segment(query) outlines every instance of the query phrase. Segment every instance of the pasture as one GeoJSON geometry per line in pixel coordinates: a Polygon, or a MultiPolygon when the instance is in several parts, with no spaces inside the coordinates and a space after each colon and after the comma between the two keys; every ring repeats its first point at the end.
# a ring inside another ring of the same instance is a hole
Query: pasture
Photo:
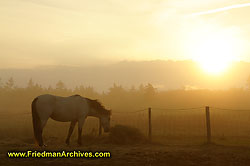
{"type": "Polygon", "coordinates": [[[23,151],[29,149],[38,150],[40,149],[36,147],[30,142],[17,139],[13,139],[11,140],[1,140],[0,144],[1,146],[0,153],[1,157],[0,164],[3,165],[60,165],[101,165],[105,166],[110,165],[143,165],[147,166],[154,165],[164,165],[187,166],[201,166],[199,165],[207,166],[222,166],[235,165],[248,166],[250,162],[250,148],[248,147],[231,146],[213,145],[176,145],[171,145],[154,143],[146,144],[133,144],[125,145],[109,144],[99,143],[85,144],[81,147],[74,145],[70,146],[62,145],[60,140],[55,139],[51,139],[50,146],[45,149],[48,150],[71,150],[75,149],[96,151],[101,150],[110,151],[113,157],[109,159],[80,159],[78,158],[74,159],[70,158],[48,159],[34,159],[30,158],[22,159],[21,158],[15,159],[10,159],[6,157],[6,151],[13,149],[23,151]]]}
{"type": "MultiPolygon", "coordinates": [[[[119,94],[120,98],[111,95],[111,94],[93,97],[94,98],[100,98],[104,106],[112,109],[111,127],[114,128],[118,125],[128,126],[120,130],[122,131],[112,137],[107,133],[104,133],[99,137],[99,119],[92,117],[88,117],[83,127],[82,147],[77,146],[77,127],[73,132],[70,146],[65,145],[65,141],[70,123],[59,122],[49,119],[44,131],[44,140],[47,145],[46,149],[51,150],[74,150],[76,149],[96,151],[101,150],[110,151],[112,155],[112,159],[96,159],[94,160],[86,159],[10,159],[6,156],[7,151],[16,150],[41,150],[34,143],[30,103],[37,94],[30,93],[25,89],[16,89],[1,94],[0,125],[0,149],[1,164],[8,165],[32,165],[36,164],[45,165],[67,165],[71,164],[78,165],[124,165],[128,163],[131,165],[167,165],[200,165],[249,165],[250,161],[250,115],[248,98],[250,94],[244,91],[236,91],[233,96],[231,91],[220,92],[188,91],[173,91],[156,93],[152,98],[143,98],[143,95],[133,96],[126,92],[123,95],[119,94]],[[212,144],[207,145],[207,138],[205,104],[208,103],[210,107],[211,134],[212,144]],[[130,127],[136,129],[144,136],[143,140],[140,136],[132,137],[135,133],[129,134],[133,139],[129,139],[122,133],[130,127]],[[149,123],[148,106],[152,107],[151,113],[152,133],[152,141],[148,140],[149,123]],[[195,108],[196,109],[177,109],[180,108],[195,108]],[[237,108],[235,109],[224,109],[226,108],[237,108]],[[213,106],[219,106],[219,108],[213,106]]],[[[72,95],[72,91],[62,94],[54,93],[59,95],[68,96],[72,95]]]]}
{"type": "MultiPolygon", "coordinates": [[[[212,144],[206,145],[206,122],[204,107],[196,110],[180,110],[171,111],[152,109],[152,141],[145,141],[126,139],[126,135],[122,135],[124,128],[110,140],[109,134],[104,133],[100,136],[98,135],[99,119],[92,117],[88,117],[83,128],[83,144],[80,148],[77,144],[77,130],[75,129],[72,136],[70,147],[65,144],[68,128],[70,123],[57,122],[50,119],[44,131],[44,139],[47,145],[46,150],[72,150],[79,149],[85,151],[96,151],[101,150],[106,151],[110,151],[112,155],[111,159],[59,159],[9,159],[6,155],[7,151],[12,150],[18,150],[22,151],[29,150],[42,150],[34,144],[31,115],[28,110],[23,110],[24,113],[18,115],[17,113],[13,114],[7,113],[1,115],[1,135],[0,139],[1,153],[1,162],[5,165],[33,165],[39,162],[38,165],[66,165],[70,164],[79,165],[164,165],[218,165],[249,165],[250,161],[250,112],[246,111],[240,111],[236,112],[227,110],[219,111],[215,109],[211,109],[212,144]],[[122,140],[118,143],[113,140],[122,140]]],[[[113,112],[111,123],[112,128],[118,125],[125,125],[138,130],[147,140],[148,133],[148,114],[147,109],[143,111],[126,113],[121,111],[113,112]]],[[[130,136],[137,133],[130,133],[130,136]]]]}
{"type": "MultiPolygon", "coordinates": [[[[175,144],[183,144],[194,145],[206,143],[206,123],[205,108],[194,109],[190,110],[158,110],[152,108],[152,140],[160,143],[175,144]]],[[[240,111],[230,110],[221,110],[210,108],[212,142],[224,145],[233,145],[250,146],[250,111],[238,110],[240,111]]],[[[3,113],[1,116],[0,128],[1,134],[0,139],[7,139],[12,138],[24,140],[28,140],[33,138],[32,118],[31,115],[30,110],[24,110],[23,113],[3,113]]],[[[148,135],[148,111],[147,109],[137,112],[131,112],[113,111],[111,121],[111,126],[120,125],[130,126],[131,127],[136,128],[147,137],[148,135]]],[[[59,122],[49,119],[44,131],[44,138],[48,145],[51,138],[52,139],[57,139],[63,142],[67,135],[68,128],[70,123],[59,122]]],[[[88,117],[83,127],[83,135],[96,136],[97,138],[99,131],[99,120],[94,117],[88,117]]],[[[72,140],[77,138],[77,129],[76,127],[72,135],[72,140]]]]}

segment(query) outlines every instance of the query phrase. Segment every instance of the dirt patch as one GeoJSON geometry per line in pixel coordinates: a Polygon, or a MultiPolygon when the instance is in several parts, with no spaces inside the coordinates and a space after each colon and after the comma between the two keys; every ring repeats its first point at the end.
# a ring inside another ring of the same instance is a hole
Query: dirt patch
{"type": "Polygon", "coordinates": [[[111,144],[101,144],[85,145],[80,147],[76,145],[67,146],[58,142],[54,145],[51,145],[44,149],[41,149],[33,145],[24,144],[20,144],[20,141],[14,140],[12,141],[0,141],[0,165],[33,165],[42,166],[51,165],[55,166],[58,165],[62,166],[71,165],[97,165],[106,166],[117,165],[121,166],[130,165],[136,165],[151,166],[155,165],[160,166],[172,165],[177,166],[243,166],[249,166],[250,160],[250,148],[242,147],[223,146],[213,145],[180,146],[176,146],[149,144],[123,145],[111,144]],[[71,150],[94,151],[110,151],[112,158],[91,159],[77,158],[79,159],[65,158],[50,159],[42,158],[25,158],[11,159],[7,158],[6,152],[12,150],[25,151],[29,149],[38,151],[47,150],[53,151],[60,150],[64,150],[68,151],[71,150]]]}

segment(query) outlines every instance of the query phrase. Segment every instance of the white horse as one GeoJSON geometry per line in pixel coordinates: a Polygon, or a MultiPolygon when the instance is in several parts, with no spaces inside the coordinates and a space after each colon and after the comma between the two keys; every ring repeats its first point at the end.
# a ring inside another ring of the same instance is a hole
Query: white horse
{"type": "Polygon", "coordinates": [[[87,116],[93,116],[99,118],[101,122],[102,128],[103,126],[105,132],[108,132],[110,128],[110,119],[111,111],[104,108],[97,100],[93,100],[76,95],[67,97],[61,97],[47,94],[36,97],[32,103],[32,112],[33,126],[35,139],[39,146],[44,146],[42,135],[43,129],[45,126],[48,119],[51,118],[54,120],[64,122],[71,122],[67,137],[66,142],[69,146],[70,139],[76,123],[78,122],[78,144],[81,145],[81,141],[82,127],[87,116]]]}

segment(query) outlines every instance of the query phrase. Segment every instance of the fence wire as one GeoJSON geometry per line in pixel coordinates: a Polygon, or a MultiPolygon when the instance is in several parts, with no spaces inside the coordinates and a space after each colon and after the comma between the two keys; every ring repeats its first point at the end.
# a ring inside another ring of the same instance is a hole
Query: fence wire
{"type": "Polygon", "coordinates": [[[209,108],[219,110],[232,111],[250,111],[250,109],[233,109],[227,108],[213,107],[213,106],[209,108]]]}
{"type": "Polygon", "coordinates": [[[183,111],[188,110],[193,110],[204,109],[204,107],[198,107],[184,108],[154,108],[153,106],[152,110],[168,111],[178,111],[178,110],[182,111],[183,109],[183,111]]]}
{"type": "MultiPolygon", "coordinates": [[[[170,143],[180,141],[180,142],[184,141],[187,137],[191,138],[190,142],[197,140],[206,140],[206,125],[205,106],[196,106],[198,107],[180,108],[163,108],[153,107],[151,108],[152,124],[152,136],[156,138],[159,136],[166,138],[170,143]]],[[[234,144],[242,142],[242,145],[246,144],[250,144],[250,109],[225,108],[223,107],[211,106],[210,109],[212,136],[212,141],[223,144],[227,142],[234,144]]],[[[111,126],[118,125],[124,125],[136,128],[146,135],[148,135],[149,119],[148,108],[142,108],[128,111],[118,110],[112,110],[111,126]]],[[[15,120],[15,124],[11,125],[2,125],[2,130],[4,130],[5,126],[10,126],[14,129],[20,128],[20,133],[30,133],[32,136],[31,112],[23,110],[25,113],[17,112],[13,112],[9,111],[0,113],[0,117],[3,123],[8,123],[13,118],[11,121],[15,120]],[[24,116],[24,119],[19,117],[24,116]]],[[[58,135],[64,136],[66,131],[68,130],[68,124],[62,125],[56,123],[58,122],[51,122],[48,126],[48,135],[53,135],[53,131],[58,135]]],[[[99,120],[91,118],[86,121],[84,131],[91,134],[97,135],[98,133],[99,120]]]]}
{"type": "Polygon", "coordinates": [[[112,111],[112,115],[113,113],[116,114],[121,114],[134,113],[142,112],[148,110],[147,108],[138,110],[128,111],[112,111]]]}

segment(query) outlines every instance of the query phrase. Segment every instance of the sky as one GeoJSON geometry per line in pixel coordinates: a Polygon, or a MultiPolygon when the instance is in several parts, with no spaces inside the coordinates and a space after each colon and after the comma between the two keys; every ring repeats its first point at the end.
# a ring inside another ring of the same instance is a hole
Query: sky
{"type": "MultiPolygon", "coordinates": [[[[206,38],[212,36],[216,36],[215,39],[222,42],[230,41],[231,46],[234,48],[233,60],[244,61],[250,61],[250,24],[249,20],[250,12],[250,1],[240,0],[142,0],[70,0],[0,0],[0,68],[27,68],[39,66],[54,65],[81,66],[103,64],[126,60],[177,60],[196,59],[194,55],[201,42],[206,38]]],[[[205,47],[202,53],[209,51],[210,47],[205,47]]],[[[225,49],[229,46],[230,45],[225,45],[225,49]]]]}

